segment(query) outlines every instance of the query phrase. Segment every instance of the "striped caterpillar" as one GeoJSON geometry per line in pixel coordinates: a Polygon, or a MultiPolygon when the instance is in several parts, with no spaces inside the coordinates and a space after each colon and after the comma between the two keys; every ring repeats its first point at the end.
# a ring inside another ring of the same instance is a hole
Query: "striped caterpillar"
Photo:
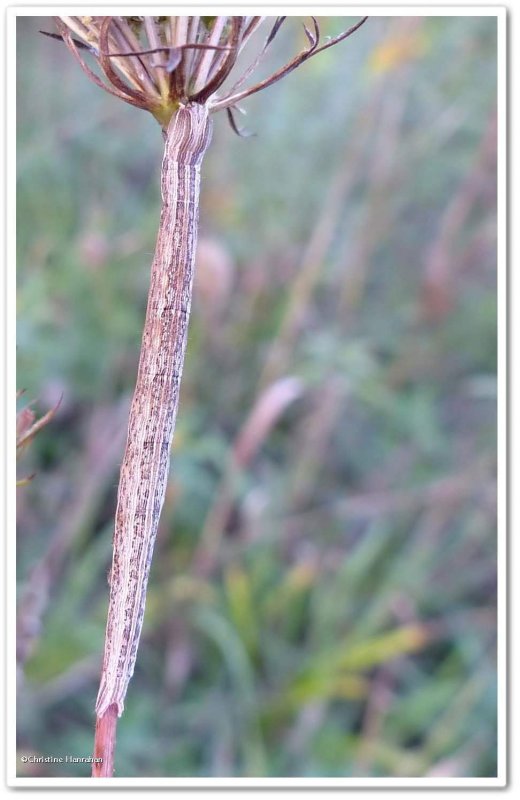
{"type": "Polygon", "coordinates": [[[114,703],[119,717],[123,712],[125,694],[134,669],[144,613],[147,584],[154,545],[167,482],[170,452],[178,405],[180,383],[184,359],[191,302],[199,207],[200,166],[211,139],[212,125],[206,105],[193,103],[180,107],[168,126],[161,172],[162,209],[153,263],[137,380],[130,411],[126,446],[121,469],[116,512],[112,566],[110,576],[110,597],[101,681],[95,711],[100,718],[114,703]]]}

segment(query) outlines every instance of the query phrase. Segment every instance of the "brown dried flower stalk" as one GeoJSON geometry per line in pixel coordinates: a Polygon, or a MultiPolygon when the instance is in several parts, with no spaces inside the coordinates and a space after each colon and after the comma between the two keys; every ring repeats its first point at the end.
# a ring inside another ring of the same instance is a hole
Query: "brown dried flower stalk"
{"type": "Polygon", "coordinates": [[[166,486],[171,442],[174,430],[190,312],[194,260],[197,237],[200,165],[211,139],[211,112],[225,108],[232,128],[239,133],[232,114],[239,102],[281,79],[310,58],[350,36],[365,22],[366,17],[343,33],[320,44],[319,24],[314,17],[310,28],[304,25],[308,46],[266,79],[244,88],[285,20],[285,16],[276,18],[257,57],[228,91],[219,94],[246,43],[266,18],[260,17],[55,17],[58,34],[48,34],[63,41],[91,80],[120,99],[151,112],[163,127],[165,143],[161,177],[162,208],[151,279],[136,386],[130,413],[127,442],[119,482],[104,659],[96,710],[97,714],[95,756],[102,761],[93,765],[94,777],[112,777],[117,717],[122,714],[127,687],[133,673],[144,613],[148,575],[166,486]],[[97,70],[87,62],[93,57],[97,70]]]}
{"type": "MultiPolygon", "coordinates": [[[[55,415],[61,402],[61,398],[58,403],[41,417],[37,419],[35,413],[31,408],[29,404],[16,413],[16,440],[17,458],[23,454],[38,432],[42,430],[52,419],[55,415]]],[[[16,484],[18,487],[25,486],[34,478],[34,473],[17,480],[16,484]]],[[[25,389],[17,392],[17,399],[25,393],[25,389]]]]}

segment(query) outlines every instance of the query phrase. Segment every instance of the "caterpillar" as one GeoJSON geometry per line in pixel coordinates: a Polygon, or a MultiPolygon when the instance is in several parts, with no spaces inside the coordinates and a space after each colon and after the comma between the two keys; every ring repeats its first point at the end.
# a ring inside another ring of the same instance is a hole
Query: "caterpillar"
{"type": "Polygon", "coordinates": [[[191,304],[199,209],[200,171],[202,160],[211,140],[212,124],[207,105],[190,103],[180,106],[167,127],[161,174],[161,215],[153,262],[136,384],[130,410],[126,445],[120,473],[115,522],[112,565],[110,575],[110,595],[101,681],[96,704],[96,713],[99,718],[115,703],[119,717],[123,713],[126,691],[133,673],[143,621],[149,572],[168,476],[171,444],[176,420],[191,304]]]}

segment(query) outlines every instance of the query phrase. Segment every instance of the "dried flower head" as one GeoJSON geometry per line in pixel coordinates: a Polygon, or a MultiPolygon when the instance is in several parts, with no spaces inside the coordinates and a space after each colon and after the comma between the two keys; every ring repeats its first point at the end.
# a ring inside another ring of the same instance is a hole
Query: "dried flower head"
{"type": "Polygon", "coordinates": [[[252,35],[266,18],[262,17],[217,16],[213,17],[181,16],[144,17],[89,16],[85,17],[54,17],[60,35],[48,34],[63,40],[88,76],[100,87],[130,104],[150,111],[165,129],[178,106],[191,102],[208,104],[212,110],[226,109],[233,128],[238,132],[231,113],[239,101],[281,79],[309,58],[347,38],[365,22],[366,16],[343,33],[320,44],[320,32],[317,20],[312,16],[312,27],[303,26],[309,45],[270,76],[254,85],[242,88],[257,67],[287,17],[277,17],[258,55],[231,88],[220,98],[218,92],[236,64],[237,58],[252,35]],[[99,66],[102,77],[86,62],[87,53],[92,55],[99,66]]]}

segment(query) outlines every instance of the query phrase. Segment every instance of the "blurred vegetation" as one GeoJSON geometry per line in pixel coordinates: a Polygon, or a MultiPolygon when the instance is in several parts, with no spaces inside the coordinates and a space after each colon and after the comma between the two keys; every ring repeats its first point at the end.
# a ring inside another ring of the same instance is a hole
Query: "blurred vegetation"
{"type": "MultiPolygon", "coordinates": [[[[495,178],[496,20],[479,17],[373,18],[354,36],[246,103],[249,139],[237,139],[221,115],[203,173],[201,232],[196,290],[170,480],[158,538],[138,662],[118,732],[116,776],[492,776],[496,774],[495,606],[496,286],[495,178]]],[[[18,385],[39,415],[63,398],[59,410],[24,455],[21,470],[36,477],[18,492],[19,648],[19,753],[89,756],[92,752],[94,712],[105,628],[113,514],[129,399],[133,388],[159,207],[160,131],[152,117],[114,100],[89,82],[61,45],[36,33],[53,28],[51,18],[18,18],[18,385]]],[[[263,68],[267,74],[305,43],[303,31],[294,19],[279,35],[263,68]]],[[[23,775],[85,776],[88,765],[23,766],[23,775]]],[[[351,22],[350,18],[322,18],[323,34],[334,34],[351,22]]]]}

